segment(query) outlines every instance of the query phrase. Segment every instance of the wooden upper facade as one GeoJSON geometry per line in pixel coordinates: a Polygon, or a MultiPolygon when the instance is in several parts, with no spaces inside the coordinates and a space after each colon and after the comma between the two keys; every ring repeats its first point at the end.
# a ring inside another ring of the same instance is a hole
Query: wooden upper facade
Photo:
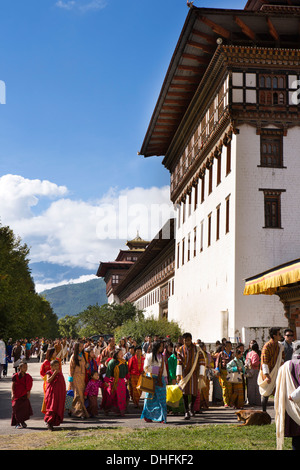
{"type": "Polygon", "coordinates": [[[138,235],[133,240],[127,241],[126,245],[130,248],[127,250],[120,250],[118,255],[115,261],[107,262],[101,262],[98,269],[97,273],[97,277],[103,277],[105,281],[106,285],[106,294],[108,298],[111,294],[115,294],[115,290],[119,283],[126,277],[127,273],[133,265],[134,265],[145,250],[149,242],[144,240],[138,235]]]}
{"type": "Polygon", "coordinates": [[[300,78],[300,1],[281,2],[277,5],[254,0],[249,0],[244,10],[210,9],[192,7],[189,12],[170,64],[141,149],[140,154],[148,157],[153,155],[164,156],[163,164],[171,172],[171,199],[175,204],[184,200],[198,180],[220,154],[223,145],[228,145],[234,132],[238,132],[238,126],[245,122],[257,127],[257,134],[270,123],[277,126],[286,133],[288,128],[300,124],[300,115],[296,97],[297,82],[300,78]]]}
{"type": "Polygon", "coordinates": [[[135,302],[143,296],[166,283],[170,278],[174,276],[175,266],[175,250],[174,227],[174,219],[172,218],[163,227],[149,244],[136,263],[130,269],[122,280],[115,289],[115,293],[121,302],[128,301],[135,302]]]}
{"type": "Polygon", "coordinates": [[[108,297],[112,295],[121,303],[126,301],[135,302],[155,289],[159,289],[156,301],[162,301],[163,295],[168,298],[168,293],[164,295],[161,287],[168,286],[168,281],[174,276],[175,262],[174,219],[170,219],[162,228],[151,242],[144,242],[140,239],[136,239],[126,244],[132,248],[129,250],[121,250],[115,261],[111,262],[101,262],[97,274],[98,277],[103,277],[106,284],[106,292],[108,297]],[[145,245],[145,243],[148,245],[141,249],[141,245],[145,245]]]}
{"type": "Polygon", "coordinates": [[[245,6],[245,10],[256,11],[260,10],[263,6],[264,8],[268,7],[277,6],[275,7],[282,6],[288,6],[292,7],[296,6],[300,6],[300,4],[299,0],[252,0],[248,0],[245,6]]]}

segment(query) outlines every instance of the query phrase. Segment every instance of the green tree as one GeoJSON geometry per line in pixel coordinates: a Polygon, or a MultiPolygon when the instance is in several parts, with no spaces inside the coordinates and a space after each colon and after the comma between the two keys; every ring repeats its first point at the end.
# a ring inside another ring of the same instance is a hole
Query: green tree
{"type": "Polygon", "coordinates": [[[59,336],[60,337],[76,338],[79,336],[78,331],[78,319],[76,316],[72,316],[66,315],[58,320],[59,336]]]}
{"type": "Polygon", "coordinates": [[[4,339],[12,336],[13,339],[43,335],[48,337],[57,330],[57,317],[53,312],[49,303],[40,297],[35,291],[34,281],[31,276],[28,257],[29,253],[29,249],[26,244],[22,244],[20,238],[16,237],[11,229],[7,226],[0,226],[0,334],[4,339]]]}
{"type": "Polygon", "coordinates": [[[138,309],[130,302],[126,302],[123,304],[105,304],[101,306],[98,305],[90,306],[85,310],[77,315],[79,327],[80,336],[91,336],[98,333],[107,334],[113,334],[115,329],[130,320],[137,322],[144,318],[143,311],[138,309]]]}
{"type": "Polygon", "coordinates": [[[177,323],[173,321],[169,321],[166,319],[155,319],[153,316],[148,318],[143,318],[138,321],[130,320],[125,323],[121,326],[117,328],[114,333],[117,341],[123,337],[131,336],[136,340],[138,344],[142,344],[145,337],[149,335],[153,337],[155,335],[162,337],[170,336],[170,338],[173,342],[177,342],[178,337],[182,335],[182,331],[177,323]]]}

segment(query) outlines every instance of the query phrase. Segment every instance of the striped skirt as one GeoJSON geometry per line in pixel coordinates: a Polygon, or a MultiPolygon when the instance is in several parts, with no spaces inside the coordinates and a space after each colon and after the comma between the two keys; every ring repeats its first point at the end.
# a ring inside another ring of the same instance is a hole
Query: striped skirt
{"type": "Polygon", "coordinates": [[[227,370],[225,369],[221,369],[220,372],[219,381],[222,389],[222,393],[224,405],[230,406],[231,404],[232,387],[232,383],[231,383],[226,380],[227,374],[227,370]]]}
{"type": "Polygon", "coordinates": [[[232,383],[232,393],[230,403],[231,406],[235,406],[237,408],[242,408],[244,405],[245,400],[244,395],[244,384],[242,383],[232,383]]]}
{"type": "Polygon", "coordinates": [[[129,383],[130,395],[133,402],[136,407],[139,405],[139,402],[141,395],[142,392],[136,388],[138,383],[139,377],[140,376],[132,375],[131,375],[129,383]]]}

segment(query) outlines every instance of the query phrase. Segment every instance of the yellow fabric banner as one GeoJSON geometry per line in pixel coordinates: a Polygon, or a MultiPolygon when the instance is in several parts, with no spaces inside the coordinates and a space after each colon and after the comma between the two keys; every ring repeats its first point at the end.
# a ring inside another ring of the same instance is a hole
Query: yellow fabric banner
{"type": "Polygon", "coordinates": [[[246,279],[244,291],[244,295],[256,295],[260,294],[271,295],[275,293],[278,289],[287,285],[295,283],[300,281],[300,259],[292,262],[279,266],[268,271],[251,278],[246,279]]]}

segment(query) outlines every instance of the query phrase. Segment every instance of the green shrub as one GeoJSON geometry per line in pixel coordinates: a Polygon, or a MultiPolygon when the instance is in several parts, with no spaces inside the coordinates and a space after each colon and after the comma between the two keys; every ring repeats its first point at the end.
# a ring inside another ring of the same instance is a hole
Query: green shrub
{"type": "Polygon", "coordinates": [[[117,342],[123,337],[127,337],[130,336],[136,340],[138,344],[142,344],[146,336],[150,335],[152,337],[155,335],[165,338],[168,334],[173,342],[177,342],[179,336],[182,335],[182,331],[177,323],[173,321],[169,321],[165,319],[155,319],[152,317],[137,320],[130,320],[126,322],[121,326],[115,329],[114,333],[117,342]]]}

